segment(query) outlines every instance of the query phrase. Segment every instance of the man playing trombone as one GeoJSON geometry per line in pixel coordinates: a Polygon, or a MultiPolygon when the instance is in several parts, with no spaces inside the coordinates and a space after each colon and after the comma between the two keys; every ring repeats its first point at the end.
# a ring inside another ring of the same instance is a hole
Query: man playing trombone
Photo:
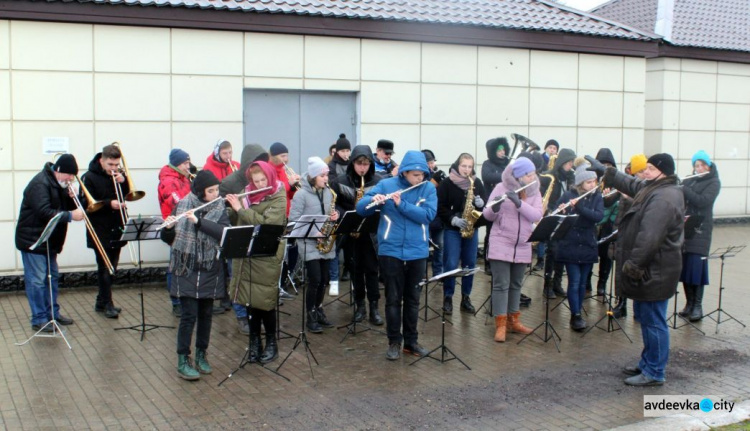
{"type": "MultiPolygon", "coordinates": [[[[101,152],[96,154],[89,164],[88,170],[82,177],[84,189],[89,193],[85,197],[94,201],[87,204],[90,220],[94,230],[112,266],[116,271],[121,250],[125,243],[118,241],[124,224],[121,212],[125,210],[126,202],[117,196],[116,184],[122,189],[122,196],[126,196],[130,191],[129,185],[124,174],[120,169],[122,155],[119,146],[112,144],[104,147],[101,152]],[[92,204],[98,202],[102,203],[96,209],[92,208],[92,204]]],[[[112,286],[113,278],[100,254],[96,249],[92,235],[87,230],[87,247],[94,250],[97,264],[98,292],[94,309],[108,318],[118,318],[121,309],[114,306],[112,298],[112,286]]]]}
{"type": "Polygon", "coordinates": [[[25,289],[30,306],[32,330],[36,331],[53,332],[53,327],[45,324],[52,319],[54,313],[56,322],[61,325],[72,325],[74,320],[60,314],[57,298],[59,274],[57,260],[57,256],[62,250],[66,238],[68,221],[81,221],[84,215],[83,210],[75,206],[72,190],[69,186],[77,174],[78,168],[75,157],[69,154],[62,154],[54,164],[47,162],[39,173],[35,175],[24,190],[15,235],[16,248],[21,252],[24,271],[25,289]],[[32,251],[28,250],[40,237],[48,222],[61,211],[64,215],[47,241],[32,251]],[[46,281],[48,264],[51,277],[52,305],[46,281]],[[47,259],[47,248],[49,248],[49,263],[47,259]]]}

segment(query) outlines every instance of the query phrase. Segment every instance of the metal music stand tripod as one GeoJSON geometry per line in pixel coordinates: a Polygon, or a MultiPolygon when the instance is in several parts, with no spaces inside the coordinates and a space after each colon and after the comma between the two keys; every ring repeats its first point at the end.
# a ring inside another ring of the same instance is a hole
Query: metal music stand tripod
{"type": "Polygon", "coordinates": [[[25,341],[20,343],[15,343],[18,347],[27,344],[35,337],[46,338],[62,338],[71,351],[72,348],[55,318],[54,314],[54,299],[52,285],[51,264],[48,240],[56,227],[63,213],[59,212],[48,222],[40,237],[33,245],[28,248],[31,252],[41,245],[45,244],[47,259],[47,284],[49,289],[51,320],[44,325],[33,335],[25,341]],[[52,334],[47,334],[43,333],[46,327],[52,325],[52,334]]]}
{"type": "MultiPolygon", "coordinates": [[[[369,235],[377,231],[379,220],[379,212],[372,216],[366,217],[360,216],[355,210],[345,212],[341,220],[336,229],[335,234],[340,236],[353,234],[362,235],[369,235]]],[[[337,327],[337,329],[347,328],[346,333],[339,343],[343,343],[349,335],[357,336],[357,325],[363,328],[359,332],[375,331],[383,335],[386,333],[361,322],[357,322],[353,317],[351,323],[337,327]]],[[[354,295],[354,280],[357,270],[356,265],[351,269],[350,288],[350,296],[354,295]]],[[[353,307],[356,301],[350,301],[353,307]]],[[[352,240],[355,238],[347,238],[347,240],[352,240]]]]}
{"type": "MultiPolygon", "coordinates": [[[[568,231],[575,223],[578,217],[577,215],[555,215],[545,217],[541,220],[526,242],[551,241],[562,239],[566,235],[568,231]]],[[[561,338],[553,326],[549,318],[550,310],[550,300],[543,296],[545,304],[545,320],[532,330],[532,332],[524,336],[517,344],[520,344],[530,336],[534,335],[540,339],[545,343],[552,339],[558,352],[561,353],[559,345],[561,338]],[[544,337],[540,336],[537,331],[544,326],[544,337]]]]}
{"type": "MultiPolygon", "coordinates": [[[[279,239],[283,234],[284,226],[276,225],[248,225],[248,226],[225,227],[220,243],[220,255],[226,258],[246,258],[275,256],[279,246],[279,239]]],[[[217,385],[220,386],[237,372],[248,364],[253,364],[250,360],[252,333],[252,329],[248,337],[248,346],[238,366],[217,385]]],[[[259,360],[254,363],[288,381],[290,380],[273,369],[265,367],[259,360]]],[[[245,303],[249,325],[253,317],[251,311],[251,303],[245,303]]],[[[278,289],[277,291],[276,304],[278,309],[278,289]]],[[[252,285],[252,279],[248,284],[252,285]]],[[[277,320],[277,328],[279,323],[277,320]]]]}
{"type": "MultiPolygon", "coordinates": [[[[157,228],[165,222],[161,218],[155,217],[143,218],[139,217],[137,218],[130,218],[123,227],[123,231],[119,242],[126,242],[136,241],[138,246],[137,250],[139,274],[142,271],[141,242],[147,240],[154,240],[160,238],[160,232],[157,228]]],[[[115,331],[120,330],[133,330],[141,332],[140,342],[142,342],[147,331],[160,328],[167,328],[174,329],[174,326],[159,325],[146,323],[144,302],[143,283],[139,283],[139,291],[141,310],[141,323],[133,326],[115,328],[115,331]]]]}
{"type": "MultiPolygon", "coordinates": [[[[320,239],[324,238],[320,230],[329,217],[324,215],[303,215],[295,224],[293,229],[286,237],[287,239],[291,238],[302,239],[304,249],[302,255],[303,260],[306,253],[307,242],[304,239],[320,239]]],[[[308,288],[301,289],[303,293],[301,309],[301,330],[295,338],[295,342],[291,350],[276,369],[276,371],[280,370],[290,357],[301,344],[304,348],[311,374],[314,380],[314,374],[310,357],[314,361],[316,365],[319,365],[310,346],[306,333],[306,317],[307,313],[306,306],[306,297],[308,288]]],[[[306,279],[306,272],[303,265],[303,278],[306,279]]]]}
{"type": "MultiPolygon", "coordinates": [[[[446,322],[452,324],[450,321],[445,318],[445,310],[443,310],[441,314],[441,344],[420,358],[409,364],[410,366],[415,364],[423,359],[428,358],[433,359],[440,362],[441,364],[452,360],[456,360],[466,367],[469,371],[471,368],[456,355],[445,343],[445,326],[446,322]],[[441,353],[440,358],[433,357],[431,354],[439,350],[441,353]],[[447,354],[451,357],[446,358],[447,354]]],[[[457,268],[457,269],[440,274],[422,282],[418,285],[425,287],[431,282],[437,282],[449,278],[454,278],[472,275],[479,271],[479,268],[467,269],[457,268]]]]}
{"type": "MultiPolygon", "coordinates": [[[[634,342],[625,331],[618,320],[614,315],[612,301],[614,297],[615,273],[614,265],[610,272],[610,279],[609,292],[603,299],[602,303],[607,305],[607,310],[601,318],[584,332],[581,338],[585,337],[594,327],[609,333],[620,330],[632,344],[634,342]],[[602,328],[598,326],[603,319],[607,319],[607,325],[606,329],[602,328]],[[616,323],[617,328],[614,327],[616,323]]],[[[598,245],[607,244],[611,246],[616,240],[618,231],[616,230],[611,234],[598,241],[598,245]]]]}
{"type": "Polygon", "coordinates": [[[715,333],[718,334],[719,325],[726,322],[733,320],[746,328],[746,325],[722,309],[722,293],[725,288],[723,285],[723,278],[725,259],[731,257],[735,256],[744,250],[747,246],[743,245],[741,246],[730,246],[716,250],[707,257],[703,257],[702,260],[713,259],[721,259],[720,280],[719,297],[718,308],[703,316],[710,318],[716,322],[717,324],[715,333]],[[728,319],[722,320],[722,313],[729,317],[728,319]],[[713,313],[717,313],[717,318],[712,317],[713,313]]]}

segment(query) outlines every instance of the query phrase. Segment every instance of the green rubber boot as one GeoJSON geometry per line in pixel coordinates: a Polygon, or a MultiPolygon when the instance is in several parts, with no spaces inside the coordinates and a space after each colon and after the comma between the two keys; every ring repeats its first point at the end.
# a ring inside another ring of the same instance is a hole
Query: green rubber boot
{"type": "Polygon", "coordinates": [[[200,379],[200,375],[198,371],[192,366],[191,359],[188,355],[180,354],[178,357],[178,365],[177,369],[179,377],[186,380],[192,381],[200,379]]]}
{"type": "Polygon", "coordinates": [[[209,363],[206,358],[206,351],[201,349],[196,350],[195,360],[196,368],[200,374],[212,374],[212,369],[209,363]]]}

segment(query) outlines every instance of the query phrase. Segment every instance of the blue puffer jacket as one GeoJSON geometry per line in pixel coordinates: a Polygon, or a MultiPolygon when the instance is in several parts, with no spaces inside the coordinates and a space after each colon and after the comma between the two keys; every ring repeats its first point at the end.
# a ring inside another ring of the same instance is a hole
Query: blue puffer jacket
{"type": "Polygon", "coordinates": [[[378,255],[392,257],[405,261],[421,259],[428,257],[429,251],[429,224],[435,218],[437,210],[437,197],[434,185],[428,182],[403,194],[401,198],[401,204],[397,207],[392,200],[387,200],[385,204],[368,209],[366,207],[375,195],[391,193],[411,186],[404,176],[405,172],[416,170],[424,172],[429,177],[429,171],[424,154],[418,151],[408,151],[405,155],[400,166],[398,176],[382,180],[374,187],[368,191],[362,199],[357,203],[356,210],[361,216],[370,216],[380,209],[381,213],[378,231],[378,255]]]}
{"type": "MultiPolygon", "coordinates": [[[[557,246],[555,257],[556,262],[581,264],[598,262],[598,250],[596,230],[596,225],[602,218],[604,214],[604,207],[602,195],[598,191],[584,198],[576,205],[568,208],[566,214],[578,214],[579,216],[575,224],[559,242],[557,246]]],[[[576,189],[571,189],[564,193],[558,201],[557,206],[568,202],[579,195],[576,189]]]]}

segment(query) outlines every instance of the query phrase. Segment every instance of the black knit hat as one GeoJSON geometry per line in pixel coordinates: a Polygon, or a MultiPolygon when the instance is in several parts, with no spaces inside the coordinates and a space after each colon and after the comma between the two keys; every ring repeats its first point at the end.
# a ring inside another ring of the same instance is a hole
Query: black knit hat
{"type": "Polygon", "coordinates": [[[197,172],[196,176],[191,185],[191,191],[197,196],[202,199],[206,198],[205,197],[205,190],[210,187],[218,184],[219,186],[220,182],[215,175],[211,171],[204,170],[197,172]]]}
{"type": "Polygon", "coordinates": [[[279,142],[274,142],[270,147],[269,152],[271,156],[276,156],[282,154],[289,153],[289,151],[287,147],[283,144],[279,142]]]}
{"type": "Polygon", "coordinates": [[[421,150],[421,151],[425,156],[427,162],[433,161],[437,161],[436,160],[435,154],[432,151],[428,149],[423,149],[425,150],[421,150]]]}
{"type": "Polygon", "coordinates": [[[544,148],[545,150],[550,146],[554,146],[559,150],[560,147],[558,142],[556,140],[552,139],[551,139],[547,141],[544,148]]]}
{"type": "Polygon", "coordinates": [[[336,151],[347,150],[351,150],[351,144],[344,133],[339,134],[339,138],[336,142],[335,147],[336,151]]]}
{"type": "Polygon", "coordinates": [[[392,154],[394,151],[394,144],[392,141],[385,139],[380,139],[377,143],[377,149],[382,149],[387,154],[392,154]]]}
{"type": "Polygon", "coordinates": [[[74,175],[78,175],[78,166],[75,157],[71,154],[62,154],[57,160],[52,167],[53,171],[66,174],[74,175]]]}
{"type": "Polygon", "coordinates": [[[667,176],[671,176],[675,174],[675,164],[674,160],[672,156],[666,153],[659,153],[655,154],[648,158],[647,162],[655,167],[665,175],[667,176]]]}

